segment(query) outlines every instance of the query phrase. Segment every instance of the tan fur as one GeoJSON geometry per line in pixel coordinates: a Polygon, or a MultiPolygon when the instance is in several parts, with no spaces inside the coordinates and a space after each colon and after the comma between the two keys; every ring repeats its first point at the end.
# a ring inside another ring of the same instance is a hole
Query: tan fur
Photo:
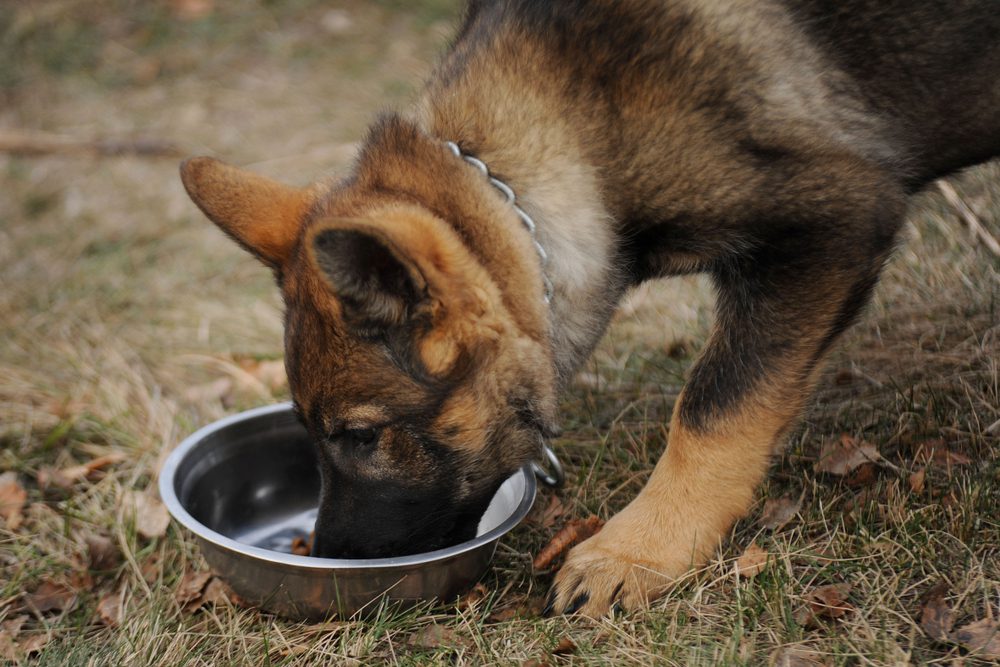
{"type": "Polygon", "coordinates": [[[189,159],[181,166],[181,179],[191,198],[207,216],[228,234],[275,269],[286,262],[297,240],[305,217],[316,198],[316,190],[291,187],[207,157],[189,159]]]}
{"type": "MultiPolygon", "coordinates": [[[[555,432],[556,393],[596,345],[626,287],[651,278],[690,272],[710,272],[719,295],[717,325],[675,408],[667,450],[643,491],[596,536],[573,549],[554,584],[554,610],[600,614],[616,601],[628,608],[646,603],[689,568],[703,563],[747,507],[773,453],[801,409],[830,347],[866,303],[902,221],[906,194],[938,176],[1000,152],[991,97],[1000,51],[989,38],[965,45],[970,29],[996,17],[985,1],[962,9],[922,0],[911,9],[857,0],[862,15],[832,15],[825,3],[773,0],[603,0],[551,3],[506,0],[472,3],[463,31],[410,113],[387,115],[374,125],[352,172],[343,182],[299,191],[203,158],[187,163],[181,173],[192,198],[219,226],[275,269],[287,304],[286,359],[292,391],[313,434],[330,441],[330,455],[359,476],[436,491],[453,504],[485,499],[504,476],[538,454],[538,438],[555,432]],[[537,224],[537,239],[551,259],[543,266],[515,211],[480,172],[449,151],[446,140],[485,162],[537,224]],[[339,446],[344,423],[364,422],[365,414],[384,423],[375,451],[354,462],[350,446],[339,446]],[[543,272],[555,287],[551,305],[542,300],[543,272]],[[955,116],[966,116],[971,130],[951,127],[955,116]],[[977,105],[956,104],[952,86],[977,105]],[[927,56],[956,49],[953,60],[927,56]],[[882,27],[893,28],[893,40],[880,39],[882,27]],[[919,17],[935,31],[914,30],[919,17]]],[[[327,529],[337,534],[336,512],[326,503],[327,529]]]]}
{"type": "Polygon", "coordinates": [[[684,574],[708,560],[735,521],[744,515],[756,488],[765,475],[772,455],[800,408],[805,392],[789,397],[778,381],[772,388],[748,398],[735,412],[713,423],[710,433],[697,433],[685,427],[675,412],[671,424],[667,449],[641,492],[629,505],[613,517],[597,535],[574,548],[555,579],[556,607],[566,607],[581,590],[577,582],[585,581],[589,599],[577,610],[584,615],[601,616],[615,602],[627,609],[641,607],[662,594],[684,574]]]}

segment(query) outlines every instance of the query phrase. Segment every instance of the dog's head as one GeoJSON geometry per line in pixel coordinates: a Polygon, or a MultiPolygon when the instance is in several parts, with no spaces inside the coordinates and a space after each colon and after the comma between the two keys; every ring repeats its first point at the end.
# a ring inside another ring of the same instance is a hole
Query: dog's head
{"type": "Polygon", "coordinates": [[[452,227],[420,205],[371,196],[343,188],[292,188],[208,158],[195,158],[182,165],[182,179],[189,194],[210,219],[274,271],[285,300],[285,362],[296,409],[316,443],[321,467],[322,493],[313,554],[331,557],[372,557],[408,554],[446,546],[473,537],[481,514],[501,482],[538,453],[539,433],[553,427],[554,409],[551,363],[546,345],[519,331],[495,282],[452,227]]]}

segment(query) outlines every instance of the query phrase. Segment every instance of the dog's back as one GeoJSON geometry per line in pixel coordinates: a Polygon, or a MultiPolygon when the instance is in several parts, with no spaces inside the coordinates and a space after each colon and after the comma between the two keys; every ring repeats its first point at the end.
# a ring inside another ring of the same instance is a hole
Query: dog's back
{"type": "Polygon", "coordinates": [[[873,110],[890,118],[914,152],[914,165],[919,165],[918,181],[932,179],[973,162],[982,161],[1000,153],[1000,6],[993,0],[939,2],[932,0],[783,0],[786,7],[834,65],[850,75],[862,91],[864,102],[873,110]]]}

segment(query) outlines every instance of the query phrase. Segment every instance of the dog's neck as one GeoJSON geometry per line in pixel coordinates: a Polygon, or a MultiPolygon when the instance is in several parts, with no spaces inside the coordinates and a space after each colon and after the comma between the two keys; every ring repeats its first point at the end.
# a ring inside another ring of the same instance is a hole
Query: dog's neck
{"type": "MultiPolygon", "coordinates": [[[[590,353],[604,331],[625,288],[621,267],[615,265],[618,244],[610,216],[600,200],[601,188],[593,168],[587,164],[571,139],[561,143],[557,137],[566,130],[552,127],[549,137],[536,125],[530,133],[500,124],[493,133],[486,129],[476,132],[449,118],[444,108],[425,106],[412,118],[422,134],[433,142],[456,141],[464,151],[483,161],[494,175],[515,190],[518,204],[533,220],[537,228],[535,237],[548,256],[545,269],[553,294],[545,317],[558,382],[563,385],[590,353]]],[[[494,213],[487,220],[457,219],[463,237],[474,247],[477,236],[484,242],[502,235],[516,252],[500,260],[508,265],[491,272],[510,301],[522,304],[531,301],[543,304],[539,260],[530,236],[514,210],[478,170],[451,155],[455,166],[472,178],[462,186],[453,180],[435,184],[442,196],[456,201],[471,193],[480,207],[489,206],[494,213]],[[512,270],[526,276],[539,276],[531,287],[516,287],[506,274],[512,270]],[[490,233],[478,233],[471,228],[485,223],[490,233]],[[468,188],[466,193],[457,192],[458,187],[468,188]]],[[[481,255],[503,252],[497,247],[480,248],[481,255]]]]}

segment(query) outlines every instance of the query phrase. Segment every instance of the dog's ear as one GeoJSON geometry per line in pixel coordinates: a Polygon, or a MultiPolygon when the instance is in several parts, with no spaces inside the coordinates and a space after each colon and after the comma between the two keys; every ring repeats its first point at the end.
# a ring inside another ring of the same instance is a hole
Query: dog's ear
{"type": "Polygon", "coordinates": [[[437,217],[416,207],[399,206],[379,211],[378,217],[353,219],[328,219],[310,227],[303,242],[313,264],[325,280],[340,305],[345,324],[355,330],[369,333],[382,331],[420,319],[424,324],[417,344],[424,367],[434,374],[444,374],[455,368],[463,353],[486,354],[505,327],[498,313],[501,300],[496,286],[453,229],[437,217]]]}
{"type": "Polygon", "coordinates": [[[272,268],[280,269],[287,259],[295,244],[304,218],[314,203],[316,192],[312,189],[291,187],[224,163],[209,157],[196,157],[184,161],[180,168],[182,182],[189,195],[205,215],[242,246],[272,268]]]}
{"type": "Polygon", "coordinates": [[[340,220],[320,227],[310,236],[309,245],[316,266],[324,277],[340,303],[349,324],[361,329],[380,330],[403,324],[410,318],[420,304],[428,299],[426,280],[412,259],[388,237],[376,228],[360,220],[340,220]]]}

